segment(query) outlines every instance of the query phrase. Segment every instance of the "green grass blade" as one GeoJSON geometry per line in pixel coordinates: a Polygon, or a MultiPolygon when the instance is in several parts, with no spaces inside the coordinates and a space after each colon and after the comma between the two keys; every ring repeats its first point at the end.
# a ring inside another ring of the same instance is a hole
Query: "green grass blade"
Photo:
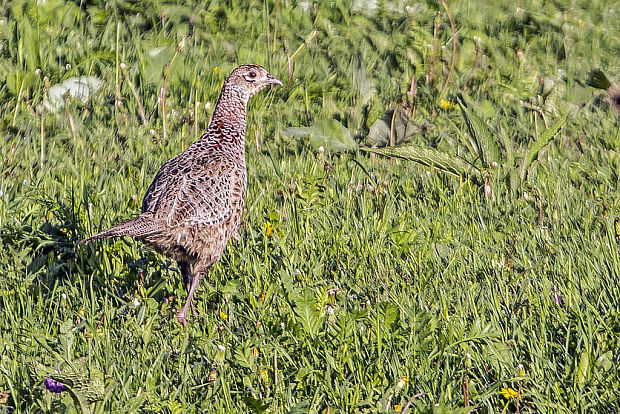
{"type": "Polygon", "coordinates": [[[459,99],[459,105],[466,122],[470,134],[474,140],[478,149],[483,168],[488,169],[492,162],[500,163],[500,148],[491,131],[481,118],[476,115],[473,111],[467,108],[463,102],[459,99]]]}
{"type": "Polygon", "coordinates": [[[393,157],[415,162],[422,165],[435,168],[446,173],[462,177],[467,177],[473,172],[478,172],[474,167],[459,157],[451,155],[442,151],[430,148],[425,148],[414,145],[406,145],[399,147],[369,148],[361,148],[362,150],[390,157],[393,157]]]}
{"type": "Polygon", "coordinates": [[[567,115],[564,115],[561,119],[543,132],[536,141],[532,144],[523,160],[520,173],[521,181],[524,181],[527,175],[527,172],[532,163],[537,159],[539,153],[554,137],[567,120],[567,115]]]}

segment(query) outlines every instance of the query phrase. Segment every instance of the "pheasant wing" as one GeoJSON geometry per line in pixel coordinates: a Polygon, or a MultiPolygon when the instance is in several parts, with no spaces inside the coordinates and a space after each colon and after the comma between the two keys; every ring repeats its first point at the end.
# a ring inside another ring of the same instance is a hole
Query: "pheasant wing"
{"type": "Polygon", "coordinates": [[[186,164],[179,160],[167,163],[160,171],[149,188],[143,203],[143,212],[149,211],[166,220],[167,225],[171,227],[203,225],[214,225],[228,219],[232,213],[231,196],[235,183],[234,167],[225,162],[207,157],[190,159],[186,164]]]}

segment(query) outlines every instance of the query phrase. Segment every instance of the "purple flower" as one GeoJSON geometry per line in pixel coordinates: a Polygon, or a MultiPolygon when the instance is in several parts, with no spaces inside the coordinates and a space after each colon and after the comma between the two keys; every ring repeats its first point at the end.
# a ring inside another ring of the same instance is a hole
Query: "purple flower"
{"type": "Polygon", "coordinates": [[[47,378],[46,378],[44,382],[45,388],[51,392],[58,394],[62,392],[67,390],[67,388],[64,384],[49,377],[47,378]]]}

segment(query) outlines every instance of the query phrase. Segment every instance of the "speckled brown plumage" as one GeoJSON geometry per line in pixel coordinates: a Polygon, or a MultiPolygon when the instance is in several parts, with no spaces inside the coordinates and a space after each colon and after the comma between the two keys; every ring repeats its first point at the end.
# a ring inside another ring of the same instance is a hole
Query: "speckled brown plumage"
{"type": "Polygon", "coordinates": [[[143,201],[141,215],[84,240],[79,243],[104,238],[130,236],[142,241],[149,247],[177,261],[187,288],[188,294],[185,304],[177,313],[177,320],[185,326],[188,307],[195,313],[193,305],[193,296],[202,276],[221,256],[226,245],[231,237],[238,237],[238,231],[244,207],[247,182],[246,175],[245,149],[246,111],[249,98],[270,84],[282,84],[259,65],[242,65],[234,70],[224,84],[209,127],[202,137],[183,152],[172,158],[162,166],[148,189],[143,201]]]}

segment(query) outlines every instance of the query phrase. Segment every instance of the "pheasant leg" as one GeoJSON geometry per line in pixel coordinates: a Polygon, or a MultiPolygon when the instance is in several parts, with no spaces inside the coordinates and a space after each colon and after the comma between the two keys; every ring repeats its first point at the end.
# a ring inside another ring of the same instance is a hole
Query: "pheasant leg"
{"type": "Polygon", "coordinates": [[[187,326],[187,321],[186,317],[188,308],[193,308],[193,296],[195,291],[199,284],[202,277],[202,272],[198,272],[193,275],[190,287],[189,286],[188,295],[186,301],[184,305],[176,314],[178,322],[182,324],[183,326],[187,326]]]}
{"type": "MultiPolygon", "coordinates": [[[[189,295],[192,279],[191,266],[192,265],[186,262],[182,262],[184,263],[179,263],[180,269],[183,277],[183,281],[185,285],[188,296],[189,295]]],[[[192,300],[191,305],[190,304],[192,313],[195,317],[199,315],[195,308],[193,301],[192,300]]]]}

